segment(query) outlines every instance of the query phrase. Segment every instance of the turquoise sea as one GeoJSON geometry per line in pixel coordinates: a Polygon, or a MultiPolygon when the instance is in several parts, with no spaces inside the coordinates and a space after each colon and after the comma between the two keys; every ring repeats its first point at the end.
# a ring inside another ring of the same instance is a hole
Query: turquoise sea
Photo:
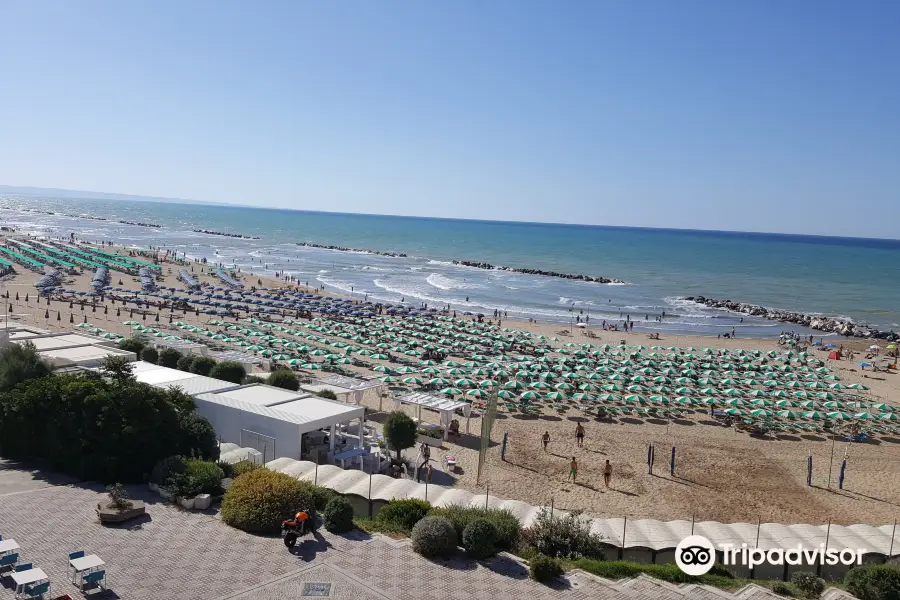
{"type": "Polygon", "coordinates": [[[447,305],[459,311],[491,313],[498,308],[513,317],[567,323],[574,314],[590,315],[591,322],[617,321],[629,314],[639,330],[714,335],[735,329],[740,337],[774,336],[793,327],[779,323],[698,307],[683,300],[686,296],[701,295],[799,311],[846,317],[883,329],[900,329],[900,240],[892,240],[462,220],[365,215],[161,202],[16,196],[0,196],[0,224],[40,235],[68,236],[71,231],[82,238],[143,246],[160,245],[257,272],[286,271],[313,285],[382,301],[447,305]],[[627,281],[628,285],[607,285],[450,265],[452,259],[483,261],[494,264],[609,277],[627,281]],[[298,241],[407,253],[408,259],[332,251],[297,246],[298,241]],[[195,228],[259,236],[257,241],[193,233],[195,228]],[[118,224],[118,219],[162,224],[160,229],[118,224]],[[71,217],[64,214],[107,217],[107,222],[71,217]],[[653,319],[664,310],[669,316],[660,324],[653,319]],[[56,212],[51,215],[25,209],[56,212]]]}

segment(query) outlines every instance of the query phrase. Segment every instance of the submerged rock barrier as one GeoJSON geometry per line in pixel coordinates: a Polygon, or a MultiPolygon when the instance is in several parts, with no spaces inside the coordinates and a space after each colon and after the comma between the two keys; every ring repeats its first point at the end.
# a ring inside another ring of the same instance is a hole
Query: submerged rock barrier
{"type": "Polygon", "coordinates": [[[122,224],[152,228],[161,228],[162,225],[150,223],[136,222],[124,220],[117,221],[122,224]]]}
{"type": "Polygon", "coordinates": [[[900,340],[900,334],[893,331],[883,331],[861,324],[857,324],[848,319],[844,319],[769,308],[757,305],[697,296],[689,296],[686,300],[711,308],[715,308],[748,315],[761,317],[770,320],[801,325],[814,330],[832,333],[847,337],[869,338],[893,341],[900,340]]]}
{"type": "Polygon", "coordinates": [[[240,234],[232,233],[220,232],[208,230],[198,229],[192,230],[196,233],[201,233],[209,235],[214,235],[242,239],[257,240],[262,239],[258,236],[249,236],[240,234]]]}
{"type": "Polygon", "coordinates": [[[297,245],[307,247],[347,252],[364,253],[392,257],[407,257],[407,254],[387,251],[382,251],[367,249],[360,249],[334,245],[319,244],[311,242],[297,242],[297,245]]]}
{"type": "Polygon", "coordinates": [[[622,280],[597,276],[592,276],[580,274],[571,274],[527,268],[521,268],[499,265],[494,265],[484,262],[480,262],[460,260],[453,260],[452,263],[458,265],[489,270],[500,270],[519,273],[544,276],[606,284],[613,283],[627,283],[622,280]]]}

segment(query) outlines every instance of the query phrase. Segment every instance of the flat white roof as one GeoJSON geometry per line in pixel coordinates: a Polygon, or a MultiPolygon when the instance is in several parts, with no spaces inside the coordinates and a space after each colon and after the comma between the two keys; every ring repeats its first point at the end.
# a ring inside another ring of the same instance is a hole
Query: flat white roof
{"type": "Polygon", "coordinates": [[[327,400],[315,397],[310,397],[298,399],[272,407],[264,406],[237,399],[230,395],[230,391],[222,393],[205,393],[194,396],[198,402],[208,402],[294,424],[298,426],[299,433],[306,433],[357,418],[364,418],[365,408],[327,400]]]}
{"type": "Polygon", "coordinates": [[[100,341],[96,338],[87,337],[75,334],[64,334],[55,336],[39,337],[34,337],[27,340],[34,344],[38,351],[65,348],[69,348],[78,346],[93,345],[100,341]]]}
{"type": "Polygon", "coordinates": [[[324,427],[336,423],[344,422],[364,416],[365,408],[341,403],[318,397],[311,396],[276,406],[274,410],[301,416],[309,421],[317,423],[314,428],[324,427]]]}
{"type": "Polygon", "coordinates": [[[300,389],[314,393],[325,390],[329,390],[333,392],[338,396],[344,395],[348,395],[353,391],[346,388],[325,384],[318,384],[315,383],[311,384],[300,385],[300,389]]]}
{"type": "Polygon", "coordinates": [[[42,330],[19,329],[9,331],[9,339],[13,341],[18,340],[22,340],[32,338],[49,334],[50,332],[42,330]]]}
{"type": "Polygon", "coordinates": [[[108,356],[117,356],[134,357],[133,353],[111,348],[91,345],[43,351],[38,353],[44,358],[56,364],[70,362],[77,364],[82,364],[101,360],[108,356]]]}
{"type": "Polygon", "coordinates": [[[254,384],[227,391],[222,394],[236,400],[256,405],[273,407],[294,400],[309,396],[304,392],[297,392],[267,385],[258,384],[254,384]]]}
{"type": "Polygon", "coordinates": [[[138,381],[161,388],[176,386],[189,395],[193,395],[210,392],[215,392],[237,387],[237,384],[148,363],[141,361],[134,363],[133,373],[138,381]]]}

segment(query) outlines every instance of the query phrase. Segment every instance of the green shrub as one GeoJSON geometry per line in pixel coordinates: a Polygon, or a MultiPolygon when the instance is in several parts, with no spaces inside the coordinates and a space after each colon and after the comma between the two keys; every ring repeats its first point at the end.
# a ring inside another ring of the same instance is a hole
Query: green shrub
{"type": "Polygon", "coordinates": [[[313,495],[310,487],[287,475],[266,469],[254,469],[235,478],[231,486],[224,496],[221,511],[223,521],[230,526],[252,533],[266,534],[279,532],[282,521],[293,516],[298,509],[313,505],[313,495]]]}
{"type": "Polygon", "coordinates": [[[353,521],[354,513],[352,506],[348,500],[341,496],[336,496],[329,501],[324,510],[324,524],[327,530],[333,533],[343,533],[352,530],[354,527],[353,521]]]}
{"type": "Polygon", "coordinates": [[[177,368],[178,361],[183,357],[183,354],[174,348],[166,348],[159,352],[158,360],[158,364],[165,367],[174,369],[177,368]]]}
{"type": "Polygon", "coordinates": [[[260,465],[254,462],[244,460],[246,461],[241,461],[232,465],[233,471],[233,477],[237,477],[243,474],[257,469],[264,468],[260,465]]]}
{"type": "Polygon", "coordinates": [[[499,534],[497,527],[490,521],[486,519],[476,519],[465,527],[461,538],[462,544],[468,555],[476,559],[484,559],[493,556],[497,553],[496,544],[499,534]]]}
{"type": "Polygon", "coordinates": [[[563,574],[563,569],[559,560],[543,555],[539,555],[530,561],[529,568],[529,572],[532,579],[541,583],[548,583],[563,574]]]}
{"type": "Polygon", "coordinates": [[[184,458],[180,456],[170,456],[158,461],[151,472],[150,482],[160,486],[165,486],[171,476],[184,473],[186,469],[186,462],[184,458]]]}
{"type": "Polygon", "coordinates": [[[0,395],[0,442],[3,456],[10,459],[43,461],[57,471],[106,484],[144,482],[160,460],[171,455],[192,456],[207,459],[218,459],[219,450],[214,430],[208,422],[196,413],[194,399],[177,389],[159,389],[127,377],[86,378],[76,375],[64,374],[29,380],[0,395]]]}
{"type": "Polygon", "coordinates": [[[814,573],[808,572],[796,572],[791,576],[791,581],[794,585],[806,598],[815,599],[820,597],[825,588],[825,582],[814,573]]]}
{"type": "Polygon", "coordinates": [[[177,369],[181,371],[187,372],[191,372],[191,366],[195,359],[195,355],[191,354],[186,354],[180,358],[177,363],[177,369]]]}
{"type": "Polygon", "coordinates": [[[900,600],[900,565],[865,565],[855,567],[847,573],[844,581],[847,591],[861,600],[900,600]]]}
{"type": "Polygon", "coordinates": [[[193,498],[203,492],[199,481],[190,476],[185,473],[175,473],[169,477],[165,485],[166,490],[170,492],[176,500],[179,498],[193,498]]]}
{"type": "Polygon", "coordinates": [[[217,363],[210,372],[209,376],[213,378],[222,380],[237,384],[241,383],[246,374],[244,367],[239,363],[231,361],[223,361],[217,363]]]}
{"type": "Polygon", "coordinates": [[[389,502],[377,514],[376,519],[379,523],[392,524],[407,531],[412,530],[416,523],[425,517],[428,513],[431,507],[430,503],[424,500],[414,499],[403,499],[389,502]]]}
{"type": "Polygon", "coordinates": [[[341,496],[336,492],[326,487],[314,485],[313,483],[306,481],[300,481],[301,485],[308,489],[312,497],[314,506],[317,511],[323,511],[332,499],[341,496]]]}
{"type": "Polygon", "coordinates": [[[575,566],[598,576],[613,580],[635,577],[640,574],[646,574],[657,579],[677,584],[690,583],[701,583],[726,588],[733,587],[734,579],[733,575],[720,565],[715,565],[709,573],[699,577],[693,577],[686,574],[673,564],[643,564],[620,561],[606,561],[594,559],[582,558],[573,562],[575,566]]]}
{"type": "Polygon", "coordinates": [[[782,596],[789,597],[793,597],[794,595],[793,589],[787,584],[783,582],[776,582],[772,587],[772,591],[776,594],[782,596]]]}
{"type": "Polygon", "coordinates": [[[0,351],[0,391],[7,391],[19,384],[30,380],[47,377],[52,371],[51,365],[44,361],[33,343],[27,341],[21,344],[11,344],[0,351]]]}
{"type": "Polygon", "coordinates": [[[270,374],[268,380],[269,385],[289,390],[296,391],[299,389],[299,381],[296,375],[288,369],[277,369],[270,374]]]}
{"type": "Polygon", "coordinates": [[[208,376],[211,371],[216,365],[216,361],[212,358],[204,356],[196,356],[192,361],[189,369],[191,373],[194,373],[203,376],[208,376]]]}
{"type": "Polygon", "coordinates": [[[440,556],[449,556],[457,547],[457,535],[452,523],[444,517],[426,516],[417,522],[412,529],[411,535],[412,547],[415,552],[427,558],[432,558],[440,556]]]}
{"type": "Polygon", "coordinates": [[[252,375],[248,375],[243,378],[242,383],[243,385],[258,384],[266,384],[266,380],[260,377],[252,375]]]}
{"type": "Polygon", "coordinates": [[[560,516],[552,515],[549,509],[544,508],[539,513],[533,524],[522,532],[523,542],[534,547],[540,553],[553,558],[577,559],[582,557],[593,558],[602,558],[604,553],[602,536],[590,532],[590,521],[582,518],[579,510],[560,516]]]}
{"type": "Polygon", "coordinates": [[[331,390],[325,389],[317,392],[314,394],[320,397],[332,400],[337,400],[337,395],[331,390]]]}
{"type": "Polygon", "coordinates": [[[225,478],[232,478],[236,476],[235,472],[234,465],[220,460],[216,463],[222,471],[225,478]]]}
{"type": "Polygon", "coordinates": [[[196,482],[200,489],[200,493],[210,494],[217,497],[221,492],[221,481],[224,477],[224,472],[215,462],[196,459],[189,459],[186,463],[185,474],[196,482]]]}
{"type": "Polygon", "coordinates": [[[154,364],[157,364],[158,360],[159,354],[155,348],[148,346],[141,351],[140,357],[142,361],[154,364]]]}
{"type": "Polygon", "coordinates": [[[466,506],[460,505],[447,505],[449,506],[431,508],[430,515],[446,517],[453,523],[459,537],[463,540],[463,533],[466,527],[472,522],[479,519],[490,521],[495,527],[497,531],[496,548],[501,551],[512,551],[518,547],[521,531],[521,522],[509,510],[466,506]]]}
{"type": "Polygon", "coordinates": [[[141,353],[145,346],[145,343],[141,340],[132,336],[131,338],[127,338],[118,343],[118,348],[127,351],[134,352],[137,356],[141,356],[141,353]]]}

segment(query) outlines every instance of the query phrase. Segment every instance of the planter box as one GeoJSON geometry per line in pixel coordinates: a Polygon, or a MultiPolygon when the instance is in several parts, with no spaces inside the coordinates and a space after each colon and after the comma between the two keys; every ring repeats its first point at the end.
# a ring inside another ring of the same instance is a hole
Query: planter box
{"type": "Polygon", "coordinates": [[[104,507],[102,504],[98,504],[96,510],[98,517],[102,523],[121,523],[145,514],[145,506],[142,501],[134,500],[130,502],[134,505],[129,509],[120,511],[116,509],[104,507]]]}
{"type": "Polygon", "coordinates": [[[423,443],[429,446],[438,448],[442,447],[442,439],[418,434],[416,439],[417,443],[423,443]]]}
{"type": "Polygon", "coordinates": [[[178,502],[183,508],[188,509],[194,509],[195,498],[178,498],[178,502]]]}
{"type": "Polygon", "coordinates": [[[205,510],[209,508],[212,502],[212,497],[208,494],[199,494],[194,500],[194,508],[198,510],[205,510]]]}

